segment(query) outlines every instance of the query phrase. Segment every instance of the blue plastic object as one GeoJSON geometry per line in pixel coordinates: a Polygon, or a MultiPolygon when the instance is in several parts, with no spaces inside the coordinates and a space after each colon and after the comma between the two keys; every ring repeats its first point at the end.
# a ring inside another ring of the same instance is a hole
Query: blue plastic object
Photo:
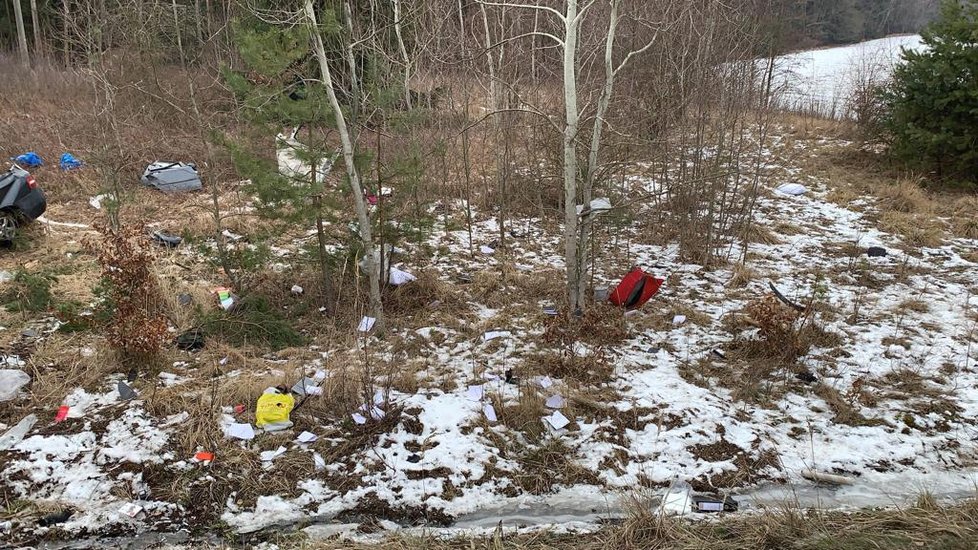
{"type": "Polygon", "coordinates": [[[59,165],[62,171],[68,171],[74,169],[81,168],[84,164],[83,162],[75,157],[70,153],[65,152],[61,157],[59,165]]]}
{"type": "Polygon", "coordinates": [[[30,167],[37,167],[43,165],[43,160],[36,152],[27,152],[12,159],[19,165],[30,167]]]}

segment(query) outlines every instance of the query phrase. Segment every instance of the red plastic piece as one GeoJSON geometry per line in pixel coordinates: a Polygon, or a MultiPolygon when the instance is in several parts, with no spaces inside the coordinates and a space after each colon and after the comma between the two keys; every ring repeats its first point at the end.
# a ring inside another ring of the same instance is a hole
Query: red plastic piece
{"type": "Polygon", "coordinates": [[[67,405],[61,405],[55,417],[54,422],[59,423],[67,419],[69,408],[67,405]]]}
{"type": "Polygon", "coordinates": [[[658,292],[664,281],[647,273],[639,267],[634,267],[630,272],[626,274],[620,283],[609,295],[609,301],[618,306],[624,307],[629,310],[639,308],[658,292]]]}

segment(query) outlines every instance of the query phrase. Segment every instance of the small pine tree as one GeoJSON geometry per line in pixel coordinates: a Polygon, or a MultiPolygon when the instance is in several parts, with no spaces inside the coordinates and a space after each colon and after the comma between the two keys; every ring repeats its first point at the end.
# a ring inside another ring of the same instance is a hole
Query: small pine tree
{"type": "Polygon", "coordinates": [[[922,33],[924,48],[918,51],[904,50],[902,63],[895,68],[892,84],[881,92],[887,108],[884,127],[888,135],[892,155],[912,168],[933,173],[940,180],[977,183],[978,179],[978,0],[944,0],[940,17],[922,33]]]}

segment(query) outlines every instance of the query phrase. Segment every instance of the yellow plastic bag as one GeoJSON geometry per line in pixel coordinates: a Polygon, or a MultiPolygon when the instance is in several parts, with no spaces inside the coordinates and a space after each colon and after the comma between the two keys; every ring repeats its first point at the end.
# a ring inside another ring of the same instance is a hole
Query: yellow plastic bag
{"type": "Polygon", "coordinates": [[[289,421],[289,416],[295,404],[294,398],[291,394],[271,393],[264,393],[259,398],[257,402],[256,413],[256,424],[260,427],[270,424],[275,424],[289,421]]]}

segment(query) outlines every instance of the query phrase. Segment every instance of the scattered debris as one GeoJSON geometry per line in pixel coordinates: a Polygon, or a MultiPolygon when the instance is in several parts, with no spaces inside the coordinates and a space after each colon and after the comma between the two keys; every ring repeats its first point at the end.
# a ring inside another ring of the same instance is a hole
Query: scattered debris
{"type": "Polygon", "coordinates": [[[559,394],[548,397],[545,403],[545,407],[552,409],[559,409],[565,407],[565,399],[560,395],[559,394]]]}
{"type": "Polygon", "coordinates": [[[419,463],[421,460],[421,456],[417,454],[410,454],[412,455],[408,456],[406,460],[410,463],[419,463]]]}
{"type": "Polygon", "coordinates": [[[888,255],[888,251],[884,247],[872,246],[867,249],[867,255],[870,257],[885,257],[888,255]]]}
{"type": "Polygon", "coordinates": [[[548,376],[543,376],[537,380],[537,384],[543,389],[547,389],[553,386],[553,380],[548,376]]]}
{"type": "Polygon", "coordinates": [[[302,295],[304,291],[303,287],[300,286],[296,284],[292,286],[290,290],[292,294],[298,296],[298,295],[302,295]]]}
{"type": "Polygon", "coordinates": [[[191,329],[179,335],[175,341],[176,347],[181,350],[188,351],[197,351],[201,349],[205,346],[205,335],[202,329],[191,329]]]}
{"type": "Polygon", "coordinates": [[[512,333],[509,331],[504,331],[499,330],[495,331],[489,331],[483,334],[482,339],[483,342],[487,342],[499,338],[504,338],[512,336],[512,333]]]}
{"type": "Polygon", "coordinates": [[[775,286],[773,282],[769,282],[769,287],[776,298],[786,305],[799,312],[804,312],[806,308],[799,304],[793,302],[784,296],[775,286]]]}
{"type": "Polygon", "coordinates": [[[687,317],[684,315],[675,315],[673,319],[673,324],[678,326],[683,324],[687,321],[687,317]]]}
{"type": "Polygon", "coordinates": [[[807,189],[804,185],[796,183],[786,183],[781,185],[776,188],[776,192],[781,195],[786,196],[796,196],[801,195],[807,192],[807,189]]]}
{"type": "Polygon", "coordinates": [[[62,171],[68,171],[80,168],[84,166],[84,163],[69,152],[66,152],[61,155],[59,162],[59,166],[62,171]]]}
{"type": "Polygon", "coordinates": [[[614,304],[629,310],[638,309],[657,293],[665,280],[656,278],[645,272],[641,267],[636,266],[624,276],[622,280],[611,293],[608,299],[614,304]]]}
{"type": "Polygon", "coordinates": [[[311,396],[322,395],[323,391],[321,387],[319,387],[317,381],[308,377],[304,377],[294,384],[291,389],[292,393],[302,396],[311,396]]]}
{"type": "Polygon", "coordinates": [[[17,164],[32,168],[42,166],[44,163],[42,158],[35,152],[31,151],[22,154],[15,157],[11,158],[17,164]]]}
{"type": "Polygon", "coordinates": [[[137,504],[131,502],[123,505],[119,510],[122,513],[132,518],[136,518],[142,512],[144,508],[137,504]]]}
{"type": "Polygon", "coordinates": [[[59,409],[55,416],[54,423],[59,423],[67,419],[69,411],[69,407],[66,405],[61,405],[59,409]]]}
{"type": "Polygon", "coordinates": [[[239,298],[228,289],[224,287],[217,287],[214,291],[217,295],[221,308],[230,312],[236,305],[239,298]]]}
{"type": "Polygon", "coordinates": [[[823,483],[837,485],[850,485],[853,483],[852,479],[844,476],[819,472],[812,469],[803,469],[800,473],[803,478],[818,483],[823,483]]]}
{"type": "Polygon", "coordinates": [[[238,404],[234,405],[233,410],[236,415],[240,415],[244,413],[246,409],[244,404],[238,404]]]}
{"type": "Polygon", "coordinates": [[[257,401],[256,412],[256,425],[267,431],[276,431],[288,428],[294,424],[288,418],[295,405],[295,400],[291,394],[279,388],[267,388],[257,401]]]}
{"type": "Polygon", "coordinates": [[[809,369],[805,369],[795,374],[796,378],[801,381],[809,384],[817,382],[817,378],[813,372],[809,369]]]}
{"type": "Polygon", "coordinates": [[[317,471],[320,471],[325,469],[327,465],[325,459],[319,452],[313,453],[314,466],[317,471]]]}
{"type": "Polygon", "coordinates": [[[154,187],[165,192],[175,192],[194,191],[202,189],[202,184],[195,165],[178,162],[164,162],[158,161],[149,165],[145,170],[141,178],[142,184],[154,187]]]}
{"type": "Polygon", "coordinates": [[[376,318],[367,316],[364,316],[361,320],[358,326],[358,331],[365,333],[370,332],[374,326],[376,322],[376,318]]]}
{"type": "Polygon", "coordinates": [[[593,214],[596,215],[606,212],[612,209],[612,206],[610,200],[606,198],[597,198],[592,200],[591,201],[586,209],[584,205],[577,205],[577,215],[580,217],[586,217],[593,214]]]}
{"type": "Polygon", "coordinates": [[[490,422],[497,422],[497,416],[494,407],[490,404],[486,404],[483,408],[483,412],[486,418],[490,422]]]}
{"type": "Polygon", "coordinates": [[[35,424],[39,421],[36,415],[31,414],[24,418],[0,437],[0,451],[8,450],[21,441],[35,424]]]}
{"type": "Polygon", "coordinates": [[[314,442],[318,440],[318,436],[308,431],[304,431],[297,437],[296,441],[303,444],[306,444],[314,442]]]}
{"type": "Polygon", "coordinates": [[[504,374],[504,381],[508,384],[519,384],[519,378],[514,375],[513,369],[507,369],[504,374]]]}
{"type": "Polygon", "coordinates": [[[722,360],[726,360],[726,356],[724,351],[720,349],[713,349],[711,353],[717,357],[722,360]]]}
{"type": "Polygon", "coordinates": [[[702,496],[693,496],[692,499],[695,512],[705,513],[736,512],[739,508],[739,502],[728,496],[724,498],[717,498],[702,496]]]}
{"type": "Polygon", "coordinates": [[[364,416],[358,413],[353,413],[351,416],[355,423],[359,425],[362,425],[366,424],[367,420],[364,416]]]}
{"type": "Polygon", "coordinates": [[[21,388],[28,384],[31,380],[30,375],[18,369],[0,369],[0,402],[10,401],[17,396],[21,388]]]}
{"type": "Polygon", "coordinates": [[[221,233],[221,235],[230,240],[234,242],[240,241],[246,238],[242,235],[234,233],[227,229],[224,229],[221,233]]]}
{"type": "Polygon", "coordinates": [[[544,306],[543,308],[543,312],[545,315],[552,316],[557,316],[559,312],[558,313],[558,308],[555,306],[544,306]]]}
{"type": "Polygon", "coordinates": [[[391,285],[399,286],[416,280],[417,277],[405,271],[395,268],[391,268],[389,272],[389,281],[391,285]]]}
{"type": "Polygon", "coordinates": [[[73,511],[69,509],[65,509],[58,512],[46,515],[39,520],[39,525],[43,527],[48,527],[68,521],[73,514],[73,511]]]}
{"type": "Polygon", "coordinates": [[[570,424],[570,420],[565,417],[560,411],[555,411],[552,415],[544,417],[548,424],[555,430],[560,430],[564,428],[570,424]]]}
{"type": "Polygon", "coordinates": [[[138,396],[137,392],[124,381],[120,381],[117,386],[117,390],[119,394],[121,400],[126,401],[132,400],[138,396]]]}
{"type": "Polygon", "coordinates": [[[215,456],[213,452],[205,451],[199,451],[194,454],[192,461],[200,463],[206,466],[210,464],[214,460],[215,456]]]}
{"type": "Polygon", "coordinates": [[[481,253],[486,255],[490,255],[494,254],[495,250],[495,249],[491,247],[486,245],[482,245],[481,247],[480,245],[480,251],[481,253]]]}
{"type": "Polygon", "coordinates": [[[167,248],[174,248],[180,245],[183,239],[181,237],[160,231],[155,231],[152,235],[153,240],[158,244],[167,248]]]}
{"type": "Polygon", "coordinates": [[[474,385],[472,386],[468,386],[467,393],[467,399],[471,401],[475,401],[477,402],[482,400],[484,396],[484,385],[474,385]]]}
{"type": "Polygon", "coordinates": [[[184,306],[190,306],[193,302],[193,297],[189,294],[183,293],[177,296],[178,301],[179,305],[184,306]]]}
{"type": "Polygon", "coordinates": [[[225,429],[226,436],[237,439],[246,440],[252,440],[256,436],[254,429],[250,423],[231,423],[225,429]]]}
{"type": "Polygon", "coordinates": [[[100,194],[89,198],[89,205],[98,210],[102,209],[102,201],[112,198],[111,195],[105,194],[100,194]]]}

